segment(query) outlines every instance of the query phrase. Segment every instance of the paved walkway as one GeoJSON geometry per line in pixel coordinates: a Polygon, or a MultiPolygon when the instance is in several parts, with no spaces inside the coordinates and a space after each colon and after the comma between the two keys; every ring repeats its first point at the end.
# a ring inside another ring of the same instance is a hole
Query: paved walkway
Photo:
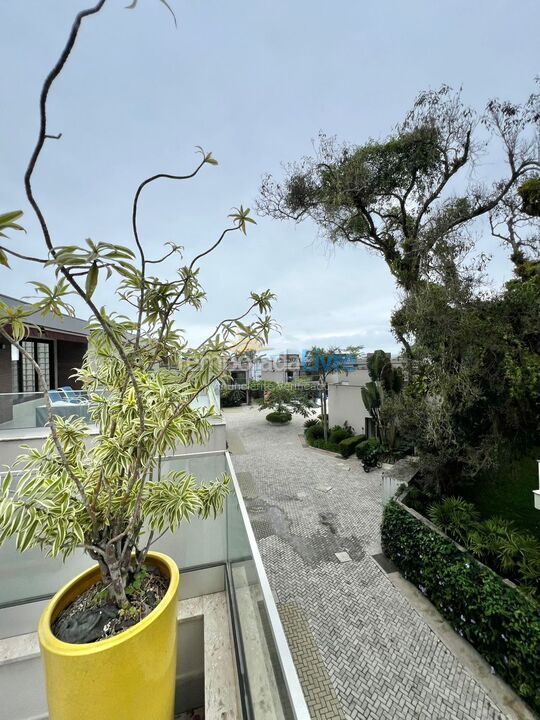
{"type": "Polygon", "coordinates": [[[380,552],[379,531],[381,516],[379,470],[366,475],[355,458],[346,461],[302,445],[302,420],[295,418],[289,427],[270,426],[256,407],[226,410],[230,448],[264,562],[313,719],[322,720],[466,720],[500,719],[504,718],[480,686],[404,598],[372,556],[380,552]],[[340,563],[334,553],[347,551],[352,561],[340,563]]]}

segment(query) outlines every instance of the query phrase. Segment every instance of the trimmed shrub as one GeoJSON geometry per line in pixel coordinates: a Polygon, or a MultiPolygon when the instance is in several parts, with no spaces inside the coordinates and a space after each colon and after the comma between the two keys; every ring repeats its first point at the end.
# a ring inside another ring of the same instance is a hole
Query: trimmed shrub
{"type": "Polygon", "coordinates": [[[291,421],[292,417],[291,413],[287,412],[271,412],[266,415],[267,421],[273,424],[283,424],[287,423],[291,421]]]}
{"type": "Polygon", "coordinates": [[[339,444],[339,451],[343,458],[347,458],[351,456],[355,451],[356,448],[359,443],[365,440],[365,435],[353,435],[342,440],[339,444]]]}
{"type": "Polygon", "coordinates": [[[245,391],[239,389],[235,389],[221,388],[221,407],[226,408],[235,407],[240,407],[247,397],[245,391]]]}
{"type": "Polygon", "coordinates": [[[351,436],[352,432],[347,428],[337,425],[329,429],[329,439],[334,443],[339,444],[343,440],[351,436]]]}
{"type": "Polygon", "coordinates": [[[363,460],[369,455],[379,449],[379,441],[375,438],[370,438],[360,442],[355,448],[355,452],[358,459],[363,460]]]}
{"type": "Polygon", "coordinates": [[[305,435],[306,439],[309,443],[310,440],[319,440],[324,438],[324,429],[321,421],[317,421],[316,423],[305,429],[305,435]]]}
{"type": "Polygon", "coordinates": [[[326,441],[323,439],[314,439],[306,438],[308,444],[312,447],[325,450],[332,452],[339,453],[339,444],[335,443],[330,440],[326,441]]]}
{"type": "Polygon", "coordinates": [[[392,499],[385,508],[381,532],[383,551],[398,567],[405,578],[417,586],[461,636],[466,638],[513,689],[536,710],[540,710],[540,687],[538,671],[538,656],[540,645],[540,605],[517,589],[508,585],[492,570],[478,563],[469,553],[460,551],[450,539],[440,535],[415,517],[401,505],[392,499]]]}

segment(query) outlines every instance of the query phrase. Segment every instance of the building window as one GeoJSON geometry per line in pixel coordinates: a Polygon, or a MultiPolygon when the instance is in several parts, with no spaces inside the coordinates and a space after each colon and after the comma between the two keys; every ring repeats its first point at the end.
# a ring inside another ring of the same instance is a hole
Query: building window
{"type": "Polygon", "coordinates": [[[236,384],[241,385],[246,384],[247,380],[246,374],[247,375],[246,371],[232,371],[231,374],[231,378],[232,384],[236,384]]]}
{"type": "MultiPolygon", "coordinates": [[[[53,343],[51,341],[31,340],[26,340],[21,343],[23,348],[33,359],[37,363],[44,374],[46,387],[50,389],[54,383],[53,343]]],[[[41,391],[41,386],[40,381],[34,365],[28,357],[21,352],[17,361],[17,392],[31,393],[41,391]]]]}

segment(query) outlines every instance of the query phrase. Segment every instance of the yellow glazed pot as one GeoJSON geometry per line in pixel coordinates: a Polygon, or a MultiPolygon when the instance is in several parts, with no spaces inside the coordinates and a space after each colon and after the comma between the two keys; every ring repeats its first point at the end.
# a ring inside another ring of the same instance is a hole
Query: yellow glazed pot
{"type": "Polygon", "coordinates": [[[149,553],[147,563],[159,567],[162,574],[170,579],[169,588],[159,605],[143,620],[120,634],[94,643],[72,644],[58,640],[52,633],[51,626],[61,611],[99,579],[99,566],[94,567],[82,573],[56,594],[40,618],[38,633],[45,670],[49,720],[169,720],[173,717],[176,665],[178,567],[172,559],[160,553],[149,553]]]}

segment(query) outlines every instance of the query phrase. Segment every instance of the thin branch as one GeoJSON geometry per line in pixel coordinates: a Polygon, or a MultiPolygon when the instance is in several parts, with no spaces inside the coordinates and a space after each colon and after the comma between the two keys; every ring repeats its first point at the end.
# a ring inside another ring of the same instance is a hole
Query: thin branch
{"type": "Polygon", "coordinates": [[[179,248],[175,246],[168,252],[162,258],[154,260],[146,260],[146,264],[160,264],[162,263],[172,255],[177,252],[179,248]]]}
{"type": "Polygon", "coordinates": [[[223,231],[219,238],[210,248],[196,256],[191,262],[189,266],[189,271],[192,270],[196,262],[202,258],[210,253],[219,246],[222,241],[227,233],[232,232],[239,229],[238,225],[233,227],[227,228],[223,231]]]}
{"type": "Polygon", "coordinates": [[[429,209],[432,204],[440,195],[450,180],[466,163],[469,157],[471,143],[472,129],[469,129],[467,132],[461,155],[455,159],[453,163],[445,169],[442,178],[435,188],[424,201],[417,215],[413,232],[413,237],[417,237],[419,232],[422,219],[429,209]]]}
{"type": "Polygon", "coordinates": [[[195,177],[205,163],[204,157],[203,159],[192,173],[185,175],[176,175],[164,173],[158,173],[144,180],[138,187],[134,197],[132,209],[132,229],[134,237],[139,253],[141,261],[141,276],[142,280],[139,298],[139,308],[135,346],[138,348],[140,342],[142,318],[144,307],[144,282],[145,278],[147,261],[142,244],[140,240],[137,223],[138,205],[141,194],[144,188],[159,179],[186,180],[195,177]]]}
{"type": "MultiPolygon", "coordinates": [[[[75,19],[65,46],[59,58],[45,79],[40,96],[40,124],[37,141],[24,177],[25,188],[27,197],[39,221],[46,245],[53,258],[56,258],[56,253],[44,215],[33,194],[32,179],[36,164],[44,145],[47,134],[47,103],[50,90],[55,80],[61,73],[74,47],[83,19],[89,16],[99,13],[105,4],[106,0],[100,0],[94,7],[79,12],[75,19]]],[[[131,364],[121,344],[117,339],[114,333],[98,309],[64,265],[58,265],[59,269],[70,284],[89,307],[125,363],[127,371],[133,384],[140,417],[141,432],[144,432],[144,409],[140,392],[131,364]]]]}
{"type": "Polygon", "coordinates": [[[40,124],[38,138],[24,177],[25,188],[28,199],[40,223],[48,249],[52,252],[53,248],[49,231],[44,217],[39,206],[34,197],[32,186],[32,176],[38,159],[47,136],[47,100],[52,85],[61,72],[73,49],[83,19],[99,12],[107,0],[100,0],[94,7],[79,12],[74,21],[66,44],[59,58],[45,79],[40,96],[40,124]]]}
{"type": "Polygon", "coordinates": [[[49,261],[42,258],[37,258],[30,256],[26,256],[19,253],[13,250],[3,246],[0,246],[0,250],[2,250],[6,253],[18,258],[26,261],[38,263],[42,265],[49,261]]]}

